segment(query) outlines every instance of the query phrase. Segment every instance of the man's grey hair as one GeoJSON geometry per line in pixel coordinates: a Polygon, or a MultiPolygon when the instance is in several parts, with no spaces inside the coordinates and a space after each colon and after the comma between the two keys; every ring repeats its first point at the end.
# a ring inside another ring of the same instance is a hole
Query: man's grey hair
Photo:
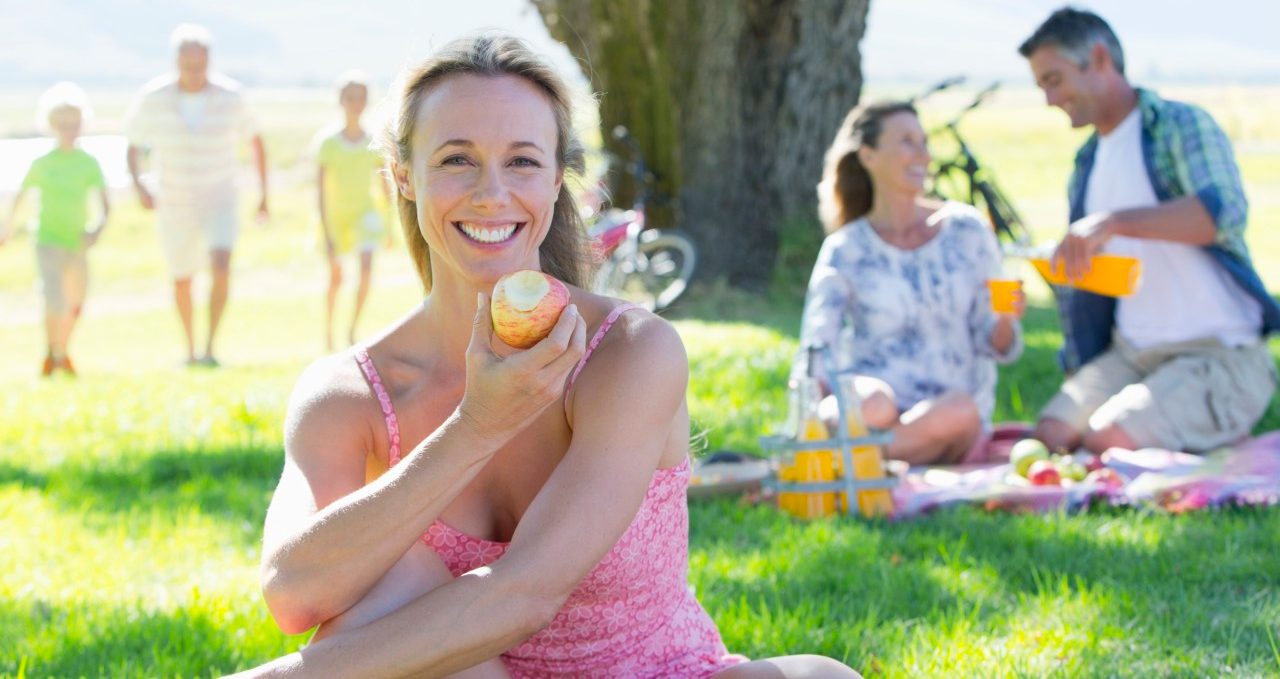
{"type": "Polygon", "coordinates": [[[1119,40],[1107,22],[1096,14],[1068,6],[1060,9],[1051,14],[1019,48],[1019,53],[1027,59],[1039,48],[1047,46],[1055,47],[1063,57],[1075,63],[1082,68],[1088,64],[1090,52],[1096,44],[1104,44],[1118,72],[1124,76],[1124,55],[1119,40]]]}
{"type": "Polygon", "coordinates": [[[190,23],[185,23],[176,27],[170,35],[170,46],[175,52],[188,45],[194,45],[202,47],[208,50],[212,45],[213,41],[212,34],[205,27],[190,23]]]}

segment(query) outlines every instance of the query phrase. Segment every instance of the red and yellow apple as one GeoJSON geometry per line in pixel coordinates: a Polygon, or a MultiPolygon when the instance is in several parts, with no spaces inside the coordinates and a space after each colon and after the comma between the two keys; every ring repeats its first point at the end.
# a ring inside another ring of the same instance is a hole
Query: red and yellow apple
{"type": "Polygon", "coordinates": [[[492,323],[496,335],[505,343],[514,348],[526,349],[533,346],[550,333],[570,299],[570,294],[566,285],[552,276],[533,270],[521,270],[506,275],[499,279],[493,289],[491,304],[492,323]]]}
{"type": "Polygon", "coordinates": [[[1098,484],[1109,490],[1115,490],[1123,487],[1127,482],[1121,474],[1110,468],[1104,467],[1090,472],[1085,478],[1085,482],[1098,484]]]}
{"type": "Polygon", "coordinates": [[[1061,475],[1058,469],[1052,461],[1048,460],[1038,460],[1029,466],[1027,477],[1032,485],[1041,486],[1047,486],[1051,485],[1056,486],[1061,485],[1061,475]]]}

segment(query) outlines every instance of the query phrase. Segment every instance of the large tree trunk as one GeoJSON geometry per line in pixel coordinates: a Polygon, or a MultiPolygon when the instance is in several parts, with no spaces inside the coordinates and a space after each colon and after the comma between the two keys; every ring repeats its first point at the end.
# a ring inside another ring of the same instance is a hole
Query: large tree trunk
{"type": "MultiPolygon", "coordinates": [[[[657,205],[650,218],[657,226],[678,226],[693,235],[700,245],[700,276],[725,276],[731,284],[758,290],[767,285],[777,249],[779,229],[785,224],[816,224],[816,185],[820,177],[822,156],[844,115],[857,103],[861,84],[860,43],[870,0],[534,0],[552,35],[581,60],[593,87],[602,94],[600,115],[606,148],[625,157],[626,152],[607,132],[620,123],[632,130],[657,178],[657,194],[676,197],[674,205],[657,205]]],[[[629,199],[632,190],[625,179],[616,194],[622,203],[629,199]]]]}

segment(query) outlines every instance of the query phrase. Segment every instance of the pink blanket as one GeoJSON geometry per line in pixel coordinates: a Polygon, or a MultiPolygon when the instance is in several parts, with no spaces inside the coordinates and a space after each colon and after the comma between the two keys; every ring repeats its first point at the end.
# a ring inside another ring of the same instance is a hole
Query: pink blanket
{"type": "Polygon", "coordinates": [[[1202,456],[1158,449],[1128,450],[1113,448],[1102,455],[1103,464],[1119,473],[1128,482],[1112,488],[1099,483],[1083,482],[1065,486],[1030,486],[1013,477],[1007,459],[1009,446],[1026,433],[1025,425],[1002,425],[980,446],[975,446],[962,466],[912,469],[894,491],[895,518],[911,517],[944,506],[961,503],[977,504],[991,510],[1038,512],[1079,508],[1094,502],[1155,506],[1174,513],[1221,505],[1270,505],[1280,503],[1280,432],[1272,432],[1202,456]]]}

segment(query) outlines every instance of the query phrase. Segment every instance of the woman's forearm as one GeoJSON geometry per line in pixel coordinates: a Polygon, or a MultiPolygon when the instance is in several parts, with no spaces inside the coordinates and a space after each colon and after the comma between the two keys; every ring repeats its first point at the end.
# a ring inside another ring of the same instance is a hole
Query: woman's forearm
{"type": "Polygon", "coordinates": [[[357,602],[394,564],[479,471],[498,447],[491,439],[476,432],[455,414],[397,465],[374,482],[329,504],[290,533],[273,539],[266,545],[262,579],[265,599],[278,623],[287,633],[298,633],[336,616],[357,602]]]}
{"type": "Polygon", "coordinates": [[[537,594],[538,588],[501,575],[501,560],[491,567],[478,568],[432,591],[392,613],[369,624],[316,641],[304,649],[235,677],[442,677],[472,667],[515,646],[545,626],[557,612],[560,601],[537,594]]]}
{"type": "Polygon", "coordinates": [[[1011,318],[1007,316],[1002,316],[995,324],[990,334],[989,341],[992,348],[998,355],[1004,355],[1009,351],[1015,341],[1016,335],[1014,325],[1015,321],[1011,318]]]}

